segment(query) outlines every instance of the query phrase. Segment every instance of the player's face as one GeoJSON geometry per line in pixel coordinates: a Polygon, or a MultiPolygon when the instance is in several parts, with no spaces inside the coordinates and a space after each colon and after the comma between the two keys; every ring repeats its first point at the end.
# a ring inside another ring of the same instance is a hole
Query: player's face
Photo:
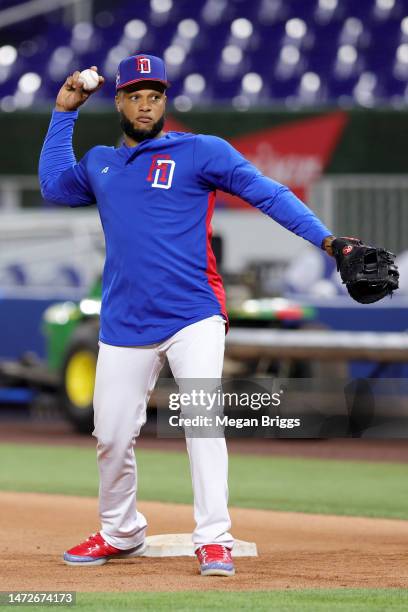
{"type": "Polygon", "coordinates": [[[134,91],[120,90],[117,95],[115,100],[117,109],[121,116],[121,126],[124,132],[132,139],[138,142],[157,136],[163,128],[166,102],[166,95],[162,92],[152,89],[138,89],[134,91]]]}

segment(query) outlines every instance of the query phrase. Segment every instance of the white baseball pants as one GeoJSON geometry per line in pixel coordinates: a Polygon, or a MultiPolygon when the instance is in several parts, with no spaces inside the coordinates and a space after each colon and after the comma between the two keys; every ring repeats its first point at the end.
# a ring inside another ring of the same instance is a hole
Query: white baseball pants
{"type": "MultiPolygon", "coordinates": [[[[99,497],[99,510],[102,527],[101,534],[108,543],[120,549],[130,549],[143,541],[147,527],[146,518],[136,509],[137,471],[134,450],[136,439],[146,419],[146,407],[166,357],[175,379],[202,378],[220,379],[222,374],[225,337],[225,320],[220,316],[216,315],[185,327],[168,339],[160,343],[142,347],[121,347],[100,343],[96,375],[94,398],[95,426],[93,434],[97,439],[97,456],[100,480],[99,497]]],[[[195,549],[204,544],[219,543],[229,547],[233,547],[233,539],[229,531],[231,523],[227,506],[228,496],[227,474],[228,462],[225,438],[186,438],[186,444],[189,457],[194,497],[194,517],[197,524],[192,538],[195,549]]]]}

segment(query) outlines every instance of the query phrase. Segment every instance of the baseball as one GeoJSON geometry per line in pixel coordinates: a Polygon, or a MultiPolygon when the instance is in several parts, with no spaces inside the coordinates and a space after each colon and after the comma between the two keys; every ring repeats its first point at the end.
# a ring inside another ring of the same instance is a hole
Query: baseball
{"type": "Polygon", "coordinates": [[[99,77],[98,73],[94,70],[90,69],[86,69],[81,72],[79,76],[79,80],[83,82],[83,89],[87,91],[94,90],[98,86],[99,82],[99,77]]]}

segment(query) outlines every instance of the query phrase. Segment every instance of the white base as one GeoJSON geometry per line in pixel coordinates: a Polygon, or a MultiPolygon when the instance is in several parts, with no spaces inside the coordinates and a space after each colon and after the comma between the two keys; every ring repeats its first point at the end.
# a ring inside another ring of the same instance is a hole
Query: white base
{"type": "MultiPolygon", "coordinates": [[[[146,539],[146,552],[141,556],[154,557],[195,556],[191,536],[189,533],[180,533],[178,534],[169,534],[148,536],[146,539]]],[[[257,556],[257,548],[255,543],[235,539],[233,551],[233,557],[250,557],[257,556]]]]}

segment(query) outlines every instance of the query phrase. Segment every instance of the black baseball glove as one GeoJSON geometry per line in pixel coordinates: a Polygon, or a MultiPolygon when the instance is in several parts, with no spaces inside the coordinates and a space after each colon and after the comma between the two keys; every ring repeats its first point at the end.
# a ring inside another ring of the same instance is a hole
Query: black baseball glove
{"type": "Polygon", "coordinates": [[[398,287],[399,272],[395,263],[395,255],[387,250],[367,245],[355,238],[341,237],[335,239],[331,244],[332,249],[342,281],[346,286],[350,295],[355,301],[366,304],[375,302],[394,292],[398,287]]]}

